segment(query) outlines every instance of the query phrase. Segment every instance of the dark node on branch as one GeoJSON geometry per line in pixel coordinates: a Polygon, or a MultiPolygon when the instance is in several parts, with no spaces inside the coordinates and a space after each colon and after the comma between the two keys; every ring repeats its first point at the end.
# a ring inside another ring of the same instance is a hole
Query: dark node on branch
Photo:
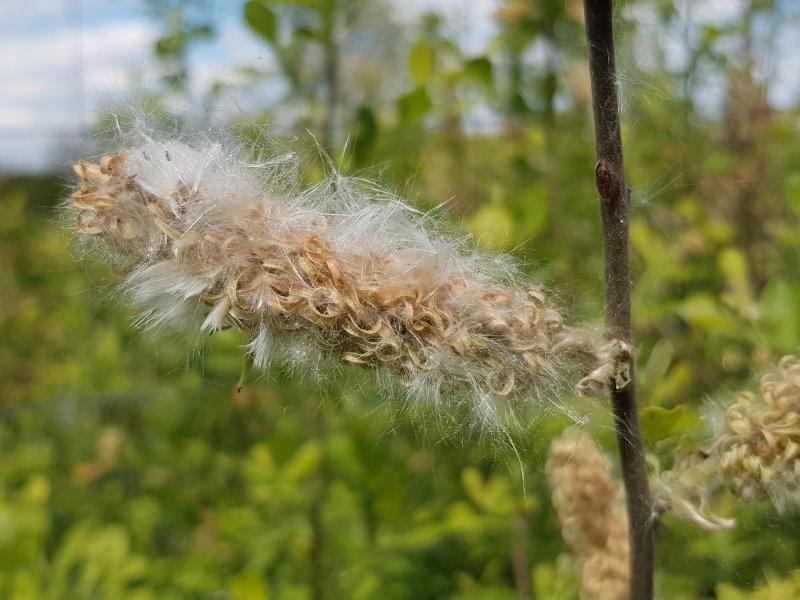
{"type": "Polygon", "coordinates": [[[597,164],[595,170],[595,178],[597,188],[602,200],[606,201],[610,201],[618,197],[619,189],[619,177],[606,162],[601,160],[597,164]]]}

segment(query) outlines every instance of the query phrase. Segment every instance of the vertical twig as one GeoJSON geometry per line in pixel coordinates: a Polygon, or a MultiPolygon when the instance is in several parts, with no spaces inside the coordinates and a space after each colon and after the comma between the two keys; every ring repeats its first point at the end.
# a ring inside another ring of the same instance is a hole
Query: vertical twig
{"type": "Polygon", "coordinates": [[[338,110],[340,90],[340,51],[337,36],[337,20],[339,9],[337,0],[327,0],[323,8],[324,34],[325,41],[324,46],[325,58],[324,75],[327,91],[325,121],[323,127],[323,147],[330,157],[334,148],[336,132],[336,119],[338,110]]]}
{"type": "MultiPolygon", "coordinates": [[[[601,203],[602,237],[605,266],[605,313],[606,337],[631,342],[631,281],[630,276],[628,214],[630,202],[630,193],[625,180],[622,149],[613,36],[611,0],[584,0],[595,129],[595,143],[597,162],[595,175],[601,203]]],[[[631,357],[628,382],[611,381],[611,397],[620,453],[630,531],[631,555],[631,600],[649,600],[653,598],[654,534],[656,520],[649,486],[637,403],[633,362],[631,357]]]]}

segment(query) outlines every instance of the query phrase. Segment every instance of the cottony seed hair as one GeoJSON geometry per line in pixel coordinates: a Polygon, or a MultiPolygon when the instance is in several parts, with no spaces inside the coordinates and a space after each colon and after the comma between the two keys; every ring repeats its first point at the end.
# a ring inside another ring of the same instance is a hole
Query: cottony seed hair
{"type": "Polygon", "coordinates": [[[254,164],[245,160],[243,151],[215,140],[199,144],[141,135],[137,143],[94,161],[79,161],[74,168],[81,182],[71,202],[80,235],[97,239],[131,267],[124,284],[136,304],[146,307],[140,322],[148,326],[191,322],[190,317],[200,315],[200,330],[210,333],[233,326],[249,335],[248,351],[257,366],[265,369],[278,348],[291,360],[314,366],[322,359],[380,369],[403,384],[412,399],[458,398],[467,401],[480,426],[498,424],[502,404],[534,401],[551,408],[568,377],[591,374],[580,382],[581,390],[601,390],[607,382],[595,380],[608,370],[592,337],[566,324],[540,285],[514,285],[515,271],[506,258],[484,256],[466,249],[463,241],[431,233],[428,217],[366,182],[335,175],[316,187],[301,189],[286,184],[286,157],[254,164]]]}

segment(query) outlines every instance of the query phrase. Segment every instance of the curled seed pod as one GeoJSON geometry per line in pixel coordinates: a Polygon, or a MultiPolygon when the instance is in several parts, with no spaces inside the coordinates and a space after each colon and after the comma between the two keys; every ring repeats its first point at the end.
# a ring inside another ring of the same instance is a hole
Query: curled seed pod
{"type": "Polygon", "coordinates": [[[538,399],[537,389],[550,391],[570,374],[585,374],[598,368],[600,359],[592,337],[568,326],[540,286],[513,285],[514,270],[503,257],[488,257],[465,250],[463,242],[434,234],[427,225],[428,217],[368,184],[336,175],[313,189],[300,190],[284,184],[285,161],[269,161],[255,167],[222,143],[190,144],[171,139],[155,141],[149,136],[96,162],[81,161],[74,166],[81,183],[71,199],[79,234],[100,240],[130,263],[132,270],[124,283],[136,303],[147,307],[140,323],[155,327],[200,312],[202,330],[210,333],[235,326],[250,336],[249,350],[259,368],[267,366],[276,344],[291,350],[310,347],[327,359],[385,370],[406,384],[412,397],[471,398],[474,415],[484,424],[498,423],[499,399],[538,399]]]}
{"type": "Polygon", "coordinates": [[[627,518],[618,496],[618,487],[612,476],[607,460],[586,432],[576,428],[570,428],[552,442],[546,468],[553,490],[553,499],[564,538],[577,556],[582,583],[581,597],[587,600],[624,600],[628,598],[629,572],[629,547],[627,518]]]}

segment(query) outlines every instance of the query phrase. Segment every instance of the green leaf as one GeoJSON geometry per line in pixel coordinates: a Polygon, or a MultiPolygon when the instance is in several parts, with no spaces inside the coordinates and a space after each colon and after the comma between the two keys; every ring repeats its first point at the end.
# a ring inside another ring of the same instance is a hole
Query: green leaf
{"type": "Polygon", "coordinates": [[[768,283],[762,294],[760,301],[760,312],[765,325],[769,332],[769,339],[773,345],[783,351],[790,351],[797,346],[800,339],[800,290],[794,285],[784,280],[774,280],[768,283]]]}
{"type": "Polygon", "coordinates": [[[694,327],[710,332],[724,332],[729,333],[737,330],[738,326],[737,321],[727,314],[714,298],[707,294],[699,293],[691,296],[679,305],[677,309],[678,315],[694,327]]]}
{"type": "Polygon", "coordinates": [[[473,502],[479,506],[483,504],[484,496],[484,484],[483,479],[479,471],[474,467],[467,467],[462,472],[461,477],[462,483],[468,496],[473,502]]]}
{"type": "Polygon", "coordinates": [[[746,259],[742,251],[735,248],[727,248],[718,255],[718,267],[725,277],[728,289],[723,298],[729,305],[740,310],[746,309],[753,303],[753,295],[749,279],[749,271],[746,259]]]}
{"type": "Polygon", "coordinates": [[[554,564],[544,563],[538,563],[533,568],[532,576],[534,588],[536,598],[546,598],[550,600],[571,600],[578,597],[579,581],[573,574],[573,569],[565,570],[554,564]]]}
{"type": "Polygon", "coordinates": [[[397,105],[400,116],[400,120],[406,123],[412,123],[420,120],[432,107],[432,103],[427,93],[424,88],[418,88],[413,91],[401,97],[397,100],[397,105]]]}
{"type": "Polygon", "coordinates": [[[305,480],[314,476],[318,470],[322,459],[322,450],[318,442],[311,440],[299,448],[284,467],[282,475],[285,480],[289,483],[295,483],[305,480]]]}
{"type": "Polygon", "coordinates": [[[659,406],[648,406],[641,410],[641,421],[643,433],[647,442],[652,443],[671,437],[693,432],[700,428],[701,424],[700,418],[696,411],[683,404],[669,410],[659,406]]]}
{"type": "Polygon", "coordinates": [[[722,34],[718,27],[708,26],[703,27],[703,41],[708,44],[712,43],[714,41],[722,34]]]}
{"type": "Polygon", "coordinates": [[[784,181],[783,191],[789,204],[796,214],[800,215],[800,171],[791,173],[784,181]]]}
{"type": "Polygon", "coordinates": [[[719,600],[746,600],[753,597],[751,595],[741,591],[730,583],[718,583],[716,589],[716,598],[719,600]]]}
{"type": "Polygon", "coordinates": [[[493,71],[491,62],[485,57],[479,57],[465,61],[464,70],[464,74],[467,79],[491,88],[493,81],[493,71]]]}
{"type": "Polygon", "coordinates": [[[466,226],[473,234],[480,244],[488,249],[506,249],[513,245],[514,219],[508,209],[503,206],[495,204],[488,204],[483,206],[473,215],[464,221],[466,226]]]}
{"type": "Polygon", "coordinates": [[[362,164],[366,163],[374,145],[378,131],[378,124],[373,109],[367,105],[361,105],[356,114],[355,124],[356,130],[353,145],[353,152],[354,158],[357,164],[362,164]]]}
{"type": "Polygon", "coordinates": [[[668,339],[662,339],[653,347],[646,363],[640,373],[640,379],[642,387],[648,389],[657,387],[663,379],[668,370],[674,355],[674,346],[668,339]]]}
{"type": "Polygon", "coordinates": [[[247,25],[257,34],[269,42],[275,41],[276,27],[277,21],[274,12],[263,2],[256,0],[250,0],[245,4],[244,11],[244,15],[247,25]]]}
{"type": "Polygon", "coordinates": [[[187,43],[187,36],[182,32],[172,34],[162,37],[157,40],[155,44],[155,53],[160,58],[170,58],[180,56],[187,43]]]}
{"type": "Polygon", "coordinates": [[[191,28],[188,32],[189,37],[195,40],[208,39],[212,37],[214,33],[214,30],[212,26],[207,24],[203,24],[191,28]]]}
{"type": "Polygon", "coordinates": [[[685,391],[691,383],[693,374],[692,367],[688,361],[683,360],[676,363],[660,380],[654,379],[650,380],[651,384],[648,391],[649,395],[647,399],[651,405],[662,405],[669,402],[673,402],[683,397],[685,391]]]}
{"type": "Polygon", "coordinates": [[[426,40],[418,40],[411,48],[409,55],[409,65],[411,80],[415,86],[421,86],[427,83],[435,72],[435,50],[426,40]]]}
{"type": "Polygon", "coordinates": [[[316,28],[303,26],[295,29],[293,33],[293,38],[296,40],[314,41],[322,43],[325,37],[325,33],[316,28]]]}
{"type": "Polygon", "coordinates": [[[0,232],[10,231],[18,226],[23,222],[24,214],[24,210],[28,202],[28,195],[18,190],[17,192],[6,195],[3,199],[4,215],[0,222],[0,232]]]}
{"type": "Polygon", "coordinates": [[[230,582],[230,587],[232,600],[268,600],[268,591],[264,579],[259,573],[252,571],[246,571],[232,578],[230,582]]]}
{"type": "Polygon", "coordinates": [[[522,214],[522,221],[517,224],[517,238],[521,238],[522,241],[527,240],[533,235],[537,233],[547,225],[549,218],[549,201],[547,190],[545,184],[540,181],[529,186],[521,194],[518,200],[522,214]]]}

